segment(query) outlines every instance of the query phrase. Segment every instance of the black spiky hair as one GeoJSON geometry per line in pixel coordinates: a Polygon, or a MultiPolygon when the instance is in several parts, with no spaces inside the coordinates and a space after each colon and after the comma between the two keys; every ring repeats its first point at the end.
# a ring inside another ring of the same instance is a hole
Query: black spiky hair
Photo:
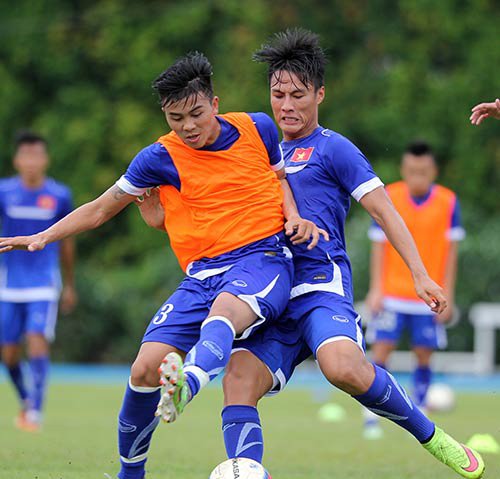
{"type": "Polygon", "coordinates": [[[188,54],[176,60],[175,63],[157,77],[152,84],[153,89],[158,93],[160,102],[162,108],[170,104],[183,100],[203,95],[213,100],[212,67],[208,59],[201,53],[196,51],[188,54]]]}
{"type": "Polygon", "coordinates": [[[419,156],[424,156],[428,155],[434,157],[434,152],[431,146],[427,142],[420,140],[416,140],[411,142],[407,145],[405,149],[405,153],[408,153],[418,157],[419,156]]]}
{"type": "Polygon", "coordinates": [[[41,143],[47,147],[47,140],[40,135],[29,130],[20,130],[15,133],[14,139],[14,143],[16,151],[21,145],[29,144],[32,145],[32,144],[41,143]]]}
{"type": "Polygon", "coordinates": [[[325,66],[327,62],[326,54],[319,44],[319,36],[313,32],[300,28],[295,28],[274,34],[266,44],[262,45],[260,50],[256,51],[253,56],[254,61],[265,63],[268,65],[268,76],[270,83],[273,76],[276,72],[287,72],[295,74],[302,83],[307,86],[312,84],[316,90],[324,85],[324,76],[325,66]]]}

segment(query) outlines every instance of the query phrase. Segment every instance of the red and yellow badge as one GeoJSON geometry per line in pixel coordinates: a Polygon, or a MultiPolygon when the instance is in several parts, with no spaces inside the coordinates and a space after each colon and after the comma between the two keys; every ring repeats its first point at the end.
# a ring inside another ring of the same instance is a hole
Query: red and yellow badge
{"type": "Polygon", "coordinates": [[[313,152],[314,148],[315,147],[311,147],[307,148],[296,148],[294,152],[290,161],[293,162],[304,162],[309,160],[313,152]]]}
{"type": "Polygon", "coordinates": [[[40,208],[49,210],[53,210],[56,208],[56,204],[57,204],[56,200],[57,199],[52,196],[48,195],[40,195],[37,200],[37,206],[40,208]]]}

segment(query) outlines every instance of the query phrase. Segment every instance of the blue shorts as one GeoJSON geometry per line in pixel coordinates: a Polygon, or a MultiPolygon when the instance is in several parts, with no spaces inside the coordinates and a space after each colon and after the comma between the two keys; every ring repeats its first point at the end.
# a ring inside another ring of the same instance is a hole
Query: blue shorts
{"type": "Polygon", "coordinates": [[[25,334],[42,334],[48,341],[52,341],[55,337],[55,329],[57,320],[58,302],[52,301],[39,301],[37,302],[18,303],[10,302],[0,302],[0,337],[2,345],[9,344],[19,344],[25,334]]]}
{"type": "Polygon", "coordinates": [[[365,344],[361,327],[361,318],[355,311],[351,302],[336,294],[325,292],[311,292],[291,300],[287,308],[282,321],[269,325],[255,335],[237,345],[233,351],[244,349],[251,352],[266,364],[273,376],[273,388],[270,394],[276,393],[283,389],[290,378],[296,366],[312,354],[315,356],[319,348],[326,344],[344,339],[350,340],[357,344],[364,353],[365,344]]]}
{"type": "Polygon", "coordinates": [[[190,350],[199,339],[201,323],[207,318],[210,309],[217,296],[224,292],[232,294],[248,304],[257,316],[257,320],[236,339],[243,339],[249,337],[255,329],[263,324],[277,320],[286,308],[293,278],[293,263],[290,254],[284,252],[281,246],[264,251],[253,252],[234,260],[234,264],[221,267],[196,271],[195,276],[187,276],[174,293],[163,305],[151,321],[143,338],[143,342],[157,342],[168,344],[186,352],[190,350]]]}
{"type": "Polygon", "coordinates": [[[447,343],[446,331],[444,326],[436,321],[436,316],[433,314],[409,314],[385,310],[373,318],[368,327],[367,335],[370,343],[385,341],[396,343],[398,342],[404,330],[408,328],[411,338],[411,345],[414,346],[426,347],[432,349],[442,349],[446,347],[447,343]]]}

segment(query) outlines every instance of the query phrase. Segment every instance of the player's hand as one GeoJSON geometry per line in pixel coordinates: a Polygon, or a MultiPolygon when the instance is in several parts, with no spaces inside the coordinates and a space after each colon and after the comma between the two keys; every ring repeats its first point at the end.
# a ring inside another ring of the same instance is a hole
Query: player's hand
{"type": "Polygon", "coordinates": [[[485,119],[490,117],[500,119],[500,99],[496,99],[495,102],[486,103],[482,103],[477,105],[472,108],[472,113],[470,117],[470,120],[473,125],[479,125],[485,119]]]}
{"type": "Polygon", "coordinates": [[[4,253],[13,250],[27,250],[33,252],[41,250],[45,247],[47,243],[40,234],[35,234],[37,235],[10,237],[0,238],[0,253],[4,253]]]}
{"type": "Polygon", "coordinates": [[[61,292],[60,305],[61,312],[64,314],[68,314],[72,312],[76,306],[78,300],[78,296],[74,287],[72,286],[65,286],[61,292]]]}
{"type": "Polygon", "coordinates": [[[368,308],[373,315],[377,314],[381,312],[383,308],[383,295],[380,290],[370,290],[367,295],[365,302],[368,308]]]}
{"type": "Polygon", "coordinates": [[[454,307],[452,306],[452,302],[450,302],[450,305],[441,313],[436,316],[436,319],[438,323],[445,324],[449,323],[453,318],[454,314],[454,307]]]}
{"type": "Polygon", "coordinates": [[[443,313],[447,307],[447,301],[444,295],[442,288],[427,275],[425,275],[418,277],[414,277],[414,285],[418,296],[423,299],[433,312],[439,315],[443,313]]]}
{"type": "Polygon", "coordinates": [[[142,196],[137,198],[134,202],[139,208],[142,218],[147,225],[151,227],[164,230],[164,211],[160,201],[159,189],[158,187],[147,190],[142,196]]]}
{"type": "Polygon", "coordinates": [[[307,249],[310,250],[314,248],[318,243],[321,234],[327,242],[329,240],[329,236],[326,231],[318,227],[312,221],[306,220],[300,217],[296,217],[285,222],[285,234],[290,237],[291,244],[296,245],[309,242],[307,249]]]}

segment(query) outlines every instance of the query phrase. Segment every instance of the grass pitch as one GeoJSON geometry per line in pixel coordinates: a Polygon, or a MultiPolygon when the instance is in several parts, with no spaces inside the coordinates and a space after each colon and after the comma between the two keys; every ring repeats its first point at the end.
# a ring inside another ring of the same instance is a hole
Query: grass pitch
{"type": "MultiPolygon", "coordinates": [[[[386,421],[384,423],[385,436],[382,440],[369,442],[362,438],[362,420],[359,406],[343,393],[334,393],[330,399],[346,409],[348,418],[338,423],[322,423],[316,418],[319,407],[309,392],[289,389],[276,397],[263,400],[260,407],[266,445],[264,463],[275,479],[435,479],[452,479],[458,476],[436,461],[408,434],[386,421]]],[[[37,435],[14,430],[13,419],[17,411],[14,396],[7,383],[0,385],[0,479],[103,479],[105,471],[114,477],[119,468],[116,450],[116,419],[123,391],[123,387],[54,385],[49,390],[45,429],[37,435]]],[[[148,464],[148,479],[206,479],[214,466],[226,458],[220,428],[221,393],[217,388],[205,390],[187,409],[179,421],[171,425],[161,424],[155,434],[148,464]]],[[[439,424],[458,439],[465,441],[474,433],[490,433],[500,442],[500,397],[492,395],[459,395],[457,408],[453,413],[433,417],[439,424]]],[[[500,479],[500,455],[484,455],[487,466],[485,478],[500,479]]]]}

